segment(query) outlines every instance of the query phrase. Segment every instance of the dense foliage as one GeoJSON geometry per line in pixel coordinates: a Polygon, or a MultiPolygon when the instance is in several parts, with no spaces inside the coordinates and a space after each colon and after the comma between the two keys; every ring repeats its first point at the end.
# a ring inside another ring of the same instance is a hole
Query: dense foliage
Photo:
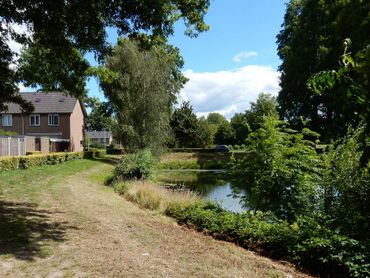
{"type": "Polygon", "coordinates": [[[84,153],[80,152],[65,152],[61,153],[39,154],[28,155],[26,156],[8,157],[0,157],[0,172],[19,169],[26,169],[31,167],[43,165],[47,164],[51,165],[52,164],[62,163],[66,161],[83,158],[84,153]]]}
{"type": "Polygon", "coordinates": [[[183,224],[195,225],[199,229],[217,238],[234,242],[244,247],[261,252],[266,255],[295,262],[312,270],[319,273],[324,277],[367,277],[370,273],[369,257],[370,259],[369,245],[365,246],[359,241],[340,234],[336,231],[328,229],[315,219],[302,217],[292,224],[278,219],[270,214],[248,212],[239,214],[226,211],[216,205],[207,203],[192,205],[185,207],[174,204],[166,209],[167,215],[173,217],[183,224]]]}
{"type": "MultiPolygon", "coordinates": [[[[368,109],[369,76],[364,67],[356,67],[360,72],[352,68],[352,64],[348,64],[348,71],[340,77],[340,83],[327,79],[325,83],[325,88],[320,88],[320,93],[315,93],[307,84],[312,75],[322,71],[337,70],[343,66],[342,62],[338,64],[338,58],[343,54],[342,43],[348,44],[347,38],[352,39],[352,46],[346,45],[351,53],[359,53],[358,60],[364,60],[364,50],[370,42],[370,2],[359,0],[349,1],[345,0],[331,1],[292,0],[288,3],[282,30],[278,36],[278,53],[283,62],[280,67],[281,75],[281,89],[278,98],[282,116],[290,121],[297,127],[301,125],[300,117],[309,120],[309,127],[323,135],[323,140],[335,139],[345,134],[349,123],[355,126],[362,120],[363,111],[368,109]],[[360,93],[353,86],[353,81],[362,85],[366,93],[360,93]]],[[[333,72],[332,77],[337,74],[333,72]]]]}
{"type": "Polygon", "coordinates": [[[174,33],[174,23],[181,18],[185,21],[187,35],[195,36],[200,32],[207,30],[208,26],[204,22],[204,16],[209,5],[209,0],[183,0],[143,1],[139,0],[129,1],[120,0],[114,1],[99,0],[85,1],[64,0],[48,1],[18,1],[3,0],[0,6],[0,68],[1,74],[0,86],[1,91],[0,102],[1,107],[5,102],[22,102],[16,94],[18,81],[23,80],[29,85],[39,85],[45,90],[53,89],[69,91],[77,96],[81,96],[84,92],[84,84],[89,64],[82,54],[91,51],[101,60],[110,49],[107,39],[107,27],[117,28],[119,35],[133,35],[139,31],[145,31],[155,37],[167,37],[174,33]],[[20,77],[17,73],[17,67],[13,67],[17,55],[11,52],[9,45],[10,38],[28,48],[22,60],[23,67],[20,77]]]}
{"type": "Polygon", "coordinates": [[[276,117],[269,117],[265,116],[260,128],[250,134],[246,142],[246,151],[250,154],[245,159],[234,162],[233,169],[235,173],[243,177],[254,193],[253,207],[257,210],[261,210],[265,211],[272,210],[278,216],[289,221],[293,221],[297,215],[312,211],[314,205],[315,191],[317,187],[321,172],[322,164],[320,157],[316,152],[315,147],[315,142],[311,142],[312,137],[317,135],[306,129],[301,133],[288,128],[286,123],[282,122],[276,117]]]}
{"type": "Polygon", "coordinates": [[[114,173],[114,179],[119,181],[120,180],[141,179],[145,179],[149,177],[152,173],[153,169],[155,165],[155,159],[149,149],[145,149],[135,153],[126,155],[122,157],[122,158],[116,166],[114,173]]]}
{"type": "Polygon", "coordinates": [[[175,147],[187,148],[198,147],[202,144],[201,140],[209,140],[205,139],[207,135],[203,133],[207,132],[206,127],[203,126],[203,129],[200,128],[199,122],[197,117],[193,110],[193,108],[189,102],[183,102],[180,107],[176,108],[173,112],[171,116],[170,124],[175,140],[175,147]]]}
{"type": "Polygon", "coordinates": [[[121,142],[128,150],[132,151],[149,147],[155,152],[159,152],[169,141],[170,133],[169,121],[171,108],[177,97],[177,95],[186,80],[179,72],[179,67],[182,67],[181,57],[177,51],[172,47],[166,44],[158,44],[154,42],[147,48],[142,46],[143,40],[138,40],[120,39],[112,54],[107,57],[105,68],[101,69],[112,73],[113,78],[107,80],[101,75],[101,85],[107,98],[108,98],[117,120],[117,124],[115,132],[117,140],[121,142]]]}
{"type": "MultiPolygon", "coordinates": [[[[300,259],[315,269],[313,261],[320,260],[329,266],[346,271],[342,273],[357,277],[363,277],[370,274],[369,240],[370,214],[370,176],[369,169],[361,164],[361,160],[364,150],[362,145],[365,127],[360,127],[337,142],[327,146],[321,154],[317,151],[317,140],[318,134],[306,128],[299,132],[288,128],[287,124],[276,117],[264,117],[261,127],[254,132],[250,133],[246,142],[246,150],[249,156],[245,159],[232,162],[232,169],[235,175],[241,176],[252,193],[245,201],[254,212],[261,211],[272,213],[276,218],[298,226],[305,231],[304,237],[298,236],[296,244],[286,253],[304,254],[300,259]]],[[[318,269],[322,273],[326,273],[326,269],[318,269]]],[[[341,275],[333,270],[330,274],[341,275]]]]}
{"type": "Polygon", "coordinates": [[[91,131],[112,130],[114,127],[115,122],[113,117],[113,110],[110,103],[101,101],[95,97],[87,97],[84,102],[86,107],[90,110],[87,117],[86,122],[86,128],[91,131]]]}

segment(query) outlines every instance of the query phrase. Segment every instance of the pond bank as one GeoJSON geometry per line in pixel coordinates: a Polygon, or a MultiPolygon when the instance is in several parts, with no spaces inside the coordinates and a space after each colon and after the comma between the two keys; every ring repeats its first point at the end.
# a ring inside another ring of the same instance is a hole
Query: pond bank
{"type": "Polygon", "coordinates": [[[221,152],[213,153],[190,153],[181,152],[177,153],[170,153],[163,155],[160,161],[157,166],[158,169],[165,169],[169,170],[178,169],[226,169],[231,158],[233,155],[237,159],[243,158],[248,154],[244,153],[233,153],[229,152],[225,153],[221,152]]]}

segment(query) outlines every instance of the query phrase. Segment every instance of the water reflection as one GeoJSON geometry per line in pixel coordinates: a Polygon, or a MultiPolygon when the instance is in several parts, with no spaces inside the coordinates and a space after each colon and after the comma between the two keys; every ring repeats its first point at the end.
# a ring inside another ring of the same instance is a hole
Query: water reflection
{"type": "Polygon", "coordinates": [[[197,192],[206,199],[210,199],[219,203],[225,209],[236,212],[240,212],[247,209],[246,202],[250,193],[246,188],[246,186],[240,180],[234,179],[224,171],[184,170],[171,170],[167,171],[161,171],[157,173],[157,179],[162,182],[168,184],[184,185],[190,189],[197,192]]]}

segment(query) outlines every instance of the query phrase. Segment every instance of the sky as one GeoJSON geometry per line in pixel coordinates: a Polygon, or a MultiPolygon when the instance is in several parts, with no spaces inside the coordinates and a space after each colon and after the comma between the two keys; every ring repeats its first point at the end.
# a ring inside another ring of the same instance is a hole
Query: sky
{"type": "MultiPolygon", "coordinates": [[[[259,93],[265,92],[277,95],[279,88],[279,75],[277,71],[280,61],[277,55],[276,36],[280,30],[284,15],[286,0],[211,0],[211,5],[205,19],[206,23],[210,25],[210,31],[201,34],[196,38],[190,38],[184,35],[185,27],[182,21],[176,23],[174,36],[169,38],[169,42],[179,48],[185,61],[183,72],[190,79],[180,93],[179,102],[189,100],[198,116],[205,115],[211,112],[219,112],[229,119],[237,112],[243,112],[249,108],[249,103],[256,100],[259,93]]],[[[87,83],[88,94],[104,100],[104,95],[95,79],[91,78],[87,83]]],[[[114,29],[108,29],[108,41],[114,45],[117,40],[117,35],[114,29]]],[[[86,55],[91,64],[96,65],[93,55],[86,55]]],[[[20,47],[13,44],[12,48],[16,49],[20,47]]]]}
{"type": "MultiPolygon", "coordinates": [[[[190,38],[184,35],[185,27],[181,20],[176,24],[174,37],[170,37],[169,42],[179,48],[185,61],[183,72],[190,79],[180,93],[179,101],[190,101],[197,115],[206,115],[210,112],[218,112],[230,119],[236,112],[243,112],[248,108],[251,101],[255,101],[259,93],[266,92],[277,95],[279,88],[279,75],[277,71],[280,61],[277,55],[276,36],[280,30],[284,15],[286,0],[211,0],[211,5],[205,19],[206,23],[210,25],[210,31],[201,34],[196,38],[190,38]]],[[[103,94],[99,89],[96,81],[92,79],[87,84],[89,94],[103,99],[103,94]]],[[[113,29],[108,31],[110,43],[115,43],[117,38],[113,29]]],[[[88,58],[92,62],[92,57],[88,58]]]]}

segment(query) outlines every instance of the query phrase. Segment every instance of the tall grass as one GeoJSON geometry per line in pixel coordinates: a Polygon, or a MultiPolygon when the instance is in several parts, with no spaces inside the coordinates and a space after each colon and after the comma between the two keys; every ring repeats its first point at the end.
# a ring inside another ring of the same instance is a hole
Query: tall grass
{"type": "Polygon", "coordinates": [[[201,199],[196,193],[189,191],[172,191],[160,186],[160,185],[147,181],[129,181],[125,182],[121,182],[114,184],[114,188],[116,192],[124,196],[128,200],[138,204],[142,208],[157,210],[163,213],[170,207],[187,207],[193,205],[202,203],[201,199]]]}

